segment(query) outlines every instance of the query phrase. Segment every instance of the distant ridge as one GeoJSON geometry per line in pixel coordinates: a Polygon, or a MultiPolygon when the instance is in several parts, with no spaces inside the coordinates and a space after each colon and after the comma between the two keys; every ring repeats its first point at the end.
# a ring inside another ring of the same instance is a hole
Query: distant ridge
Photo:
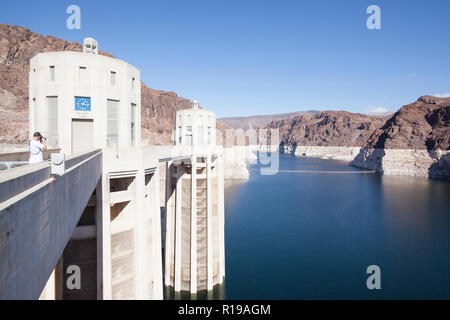
{"type": "Polygon", "coordinates": [[[319,111],[314,110],[302,111],[290,113],[286,113],[267,115],[257,115],[245,117],[229,117],[217,119],[221,122],[235,129],[242,129],[246,130],[250,128],[256,128],[264,126],[269,123],[276,120],[280,120],[287,119],[302,115],[313,115],[319,113],[319,111]]]}
{"type": "Polygon", "coordinates": [[[304,114],[288,119],[275,120],[265,125],[266,129],[279,129],[281,144],[291,146],[305,146],[362,147],[366,145],[369,138],[374,131],[382,126],[390,116],[371,116],[363,114],[344,111],[334,111],[330,110],[316,113],[312,115],[304,114]]]}
{"type": "Polygon", "coordinates": [[[389,113],[384,115],[368,115],[343,111],[325,111],[316,113],[312,115],[304,114],[285,119],[274,120],[263,126],[267,129],[279,129],[281,144],[290,146],[357,147],[372,149],[433,150],[450,151],[450,98],[440,98],[429,96],[422,96],[416,101],[401,108],[394,114],[389,113]]]}

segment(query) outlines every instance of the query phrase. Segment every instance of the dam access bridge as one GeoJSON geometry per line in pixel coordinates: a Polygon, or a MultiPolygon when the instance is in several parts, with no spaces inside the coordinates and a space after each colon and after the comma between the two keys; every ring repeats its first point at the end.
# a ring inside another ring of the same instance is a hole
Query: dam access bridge
{"type": "Polygon", "coordinates": [[[50,161],[25,166],[28,153],[0,154],[0,171],[0,299],[162,299],[164,284],[178,292],[211,291],[214,286],[223,282],[225,274],[224,249],[224,181],[222,148],[216,145],[216,120],[214,112],[201,109],[195,100],[191,109],[179,109],[174,115],[173,146],[150,146],[141,140],[141,114],[152,112],[151,106],[142,111],[140,71],[126,62],[100,54],[97,41],[86,37],[82,52],[63,51],[39,53],[30,60],[29,83],[29,128],[30,140],[36,130],[46,137],[50,151],[45,155],[50,161]],[[164,207],[164,228],[161,223],[161,207],[164,207]]]}

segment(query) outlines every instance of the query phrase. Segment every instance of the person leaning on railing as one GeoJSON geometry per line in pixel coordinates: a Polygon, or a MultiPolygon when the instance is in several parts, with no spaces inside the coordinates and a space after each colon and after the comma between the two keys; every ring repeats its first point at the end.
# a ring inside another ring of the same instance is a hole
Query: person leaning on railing
{"type": "Polygon", "coordinates": [[[44,137],[38,132],[34,133],[33,138],[29,143],[29,148],[30,154],[29,163],[31,164],[43,162],[43,151],[47,151],[47,139],[44,137]]]}

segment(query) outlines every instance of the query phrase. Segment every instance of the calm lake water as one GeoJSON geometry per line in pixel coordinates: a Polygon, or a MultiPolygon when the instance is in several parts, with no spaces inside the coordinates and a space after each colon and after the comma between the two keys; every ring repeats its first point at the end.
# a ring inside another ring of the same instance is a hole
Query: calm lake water
{"type": "MultiPolygon", "coordinates": [[[[392,299],[415,298],[450,298],[450,183],[405,177],[391,177],[368,174],[280,173],[270,176],[261,176],[255,164],[249,181],[225,189],[226,282],[219,295],[228,299],[320,299],[379,298],[392,299]],[[368,265],[378,265],[381,269],[381,290],[369,291],[366,286],[368,265]]],[[[359,170],[340,162],[280,155],[280,170],[355,171],[359,170]]]]}

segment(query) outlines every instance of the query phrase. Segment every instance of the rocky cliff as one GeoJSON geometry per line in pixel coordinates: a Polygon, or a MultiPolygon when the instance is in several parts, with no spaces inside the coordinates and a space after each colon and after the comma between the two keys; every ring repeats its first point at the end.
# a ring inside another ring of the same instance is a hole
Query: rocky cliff
{"type": "Polygon", "coordinates": [[[232,147],[224,148],[223,151],[225,171],[224,174],[224,178],[226,182],[231,183],[238,182],[242,180],[247,180],[250,175],[248,170],[247,165],[252,163],[256,163],[257,157],[253,146],[234,146],[232,147]]]}
{"type": "Polygon", "coordinates": [[[365,147],[369,148],[384,149],[409,149],[432,150],[450,150],[450,98],[439,98],[428,96],[423,96],[413,103],[404,106],[400,109],[381,127],[376,130],[370,137],[365,147]]]}
{"type": "Polygon", "coordinates": [[[450,179],[450,99],[422,96],[414,103],[404,106],[398,111],[380,128],[375,130],[364,147],[351,163],[356,166],[375,170],[380,173],[394,175],[406,175],[446,179],[450,179]]]}
{"type": "Polygon", "coordinates": [[[343,111],[326,111],[311,115],[305,114],[288,119],[273,121],[265,126],[266,129],[279,129],[280,141],[282,146],[286,146],[286,148],[294,148],[301,146],[364,147],[374,130],[382,126],[385,122],[387,117],[379,116],[371,116],[343,111]]]}

